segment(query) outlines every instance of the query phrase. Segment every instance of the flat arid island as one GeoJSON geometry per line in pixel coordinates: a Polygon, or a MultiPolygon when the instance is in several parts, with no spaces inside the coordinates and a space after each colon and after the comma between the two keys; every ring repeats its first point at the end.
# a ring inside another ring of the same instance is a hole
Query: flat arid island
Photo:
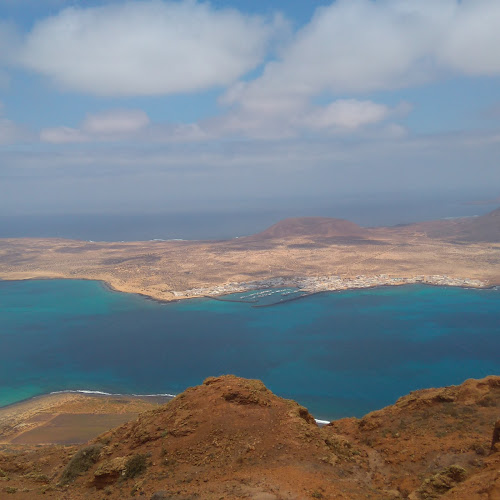
{"type": "Polygon", "coordinates": [[[194,297],[223,295],[229,293],[280,286],[296,287],[307,293],[331,290],[414,283],[474,287],[486,287],[500,284],[500,208],[484,216],[433,221],[394,227],[365,228],[344,220],[318,217],[285,219],[259,234],[222,241],[186,241],[96,242],[50,238],[41,239],[23,238],[0,240],[0,279],[13,280],[44,278],[66,278],[101,280],[117,291],[141,294],[164,302],[194,297]]]}

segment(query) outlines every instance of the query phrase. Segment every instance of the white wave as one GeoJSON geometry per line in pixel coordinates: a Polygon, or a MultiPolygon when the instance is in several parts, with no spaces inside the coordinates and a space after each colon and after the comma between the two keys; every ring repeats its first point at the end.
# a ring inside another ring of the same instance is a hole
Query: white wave
{"type": "MultiPolygon", "coordinates": [[[[175,394],[163,393],[159,393],[157,394],[131,394],[131,396],[142,397],[171,397],[173,398],[177,396],[175,394]]],[[[125,394],[123,395],[127,396],[127,394],[125,394]]]]}
{"type": "Polygon", "coordinates": [[[94,394],[107,395],[119,395],[101,391],[89,390],[62,390],[60,391],[54,391],[49,393],[51,394],[72,393],[94,394]]]}
{"type": "Polygon", "coordinates": [[[155,242],[160,242],[177,241],[188,241],[188,240],[176,238],[170,239],[165,239],[155,238],[148,241],[155,242]]]}
{"type": "Polygon", "coordinates": [[[174,398],[177,395],[168,393],[148,394],[136,394],[110,393],[101,391],[84,389],[80,390],[75,390],[67,389],[69,390],[54,391],[49,393],[52,394],[73,393],[92,394],[114,396],[122,396],[145,397],[170,397],[174,398]]]}
{"type": "Polygon", "coordinates": [[[315,419],[316,423],[321,426],[326,425],[330,423],[330,421],[325,420],[315,419]]]}

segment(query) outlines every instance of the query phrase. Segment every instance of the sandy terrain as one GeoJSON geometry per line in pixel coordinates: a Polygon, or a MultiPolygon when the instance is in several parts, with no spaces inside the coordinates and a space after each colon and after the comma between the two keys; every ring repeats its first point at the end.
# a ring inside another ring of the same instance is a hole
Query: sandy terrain
{"type": "Polygon", "coordinates": [[[77,393],[61,393],[40,396],[5,407],[0,408],[0,444],[72,444],[85,442],[103,432],[135,418],[139,413],[154,408],[170,399],[165,397],[143,397],[123,396],[89,395],[77,393]]]}
{"type": "MultiPolygon", "coordinates": [[[[438,237],[436,228],[431,223],[432,237],[426,234],[424,225],[405,226],[400,228],[386,228],[366,229],[334,219],[306,219],[285,220],[259,235],[225,241],[192,241],[103,243],[58,239],[0,239],[0,279],[13,280],[36,278],[72,278],[102,280],[115,290],[142,294],[155,299],[168,301],[202,295],[213,295],[242,283],[275,278],[320,277],[338,276],[345,280],[361,275],[370,279],[382,274],[392,277],[407,279],[417,276],[439,275],[457,279],[479,280],[486,285],[500,285],[500,240],[477,237],[472,241],[469,233],[462,239],[447,226],[442,229],[443,238],[438,237]]],[[[500,225],[500,217],[492,217],[486,224],[482,218],[476,218],[483,234],[497,234],[487,228],[500,225]]],[[[455,221],[452,228],[460,227],[455,221]]]]}

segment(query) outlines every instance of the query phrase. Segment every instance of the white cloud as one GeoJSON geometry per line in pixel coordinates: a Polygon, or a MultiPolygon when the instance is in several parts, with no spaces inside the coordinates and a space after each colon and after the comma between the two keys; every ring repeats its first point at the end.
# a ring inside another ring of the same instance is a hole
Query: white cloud
{"type": "Polygon", "coordinates": [[[360,101],[352,99],[346,100],[337,100],[325,107],[313,111],[305,117],[305,124],[311,128],[316,129],[322,129],[327,128],[355,130],[362,126],[377,123],[384,120],[388,116],[390,111],[387,106],[375,103],[371,101],[360,101]]]}
{"type": "Polygon", "coordinates": [[[83,123],[82,129],[89,134],[118,134],[135,132],[149,125],[150,121],[146,113],[140,110],[112,110],[97,114],[88,114],[83,123]]]}
{"type": "Polygon", "coordinates": [[[87,114],[81,123],[77,128],[62,126],[42,129],[40,133],[40,140],[47,143],[60,144],[88,142],[148,142],[152,143],[179,142],[196,142],[216,138],[214,135],[210,135],[198,123],[186,124],[164,124],[152,123],[146,113],[141,110],[118,109],[87,114]]]}
{"type": "MultiPolygon", "coordinates": [[[[409,113],[411,107],[408,103],[404,102],[393,108],[370,100],[344,99],[335,100],[323,106],[314,105],[305,99],[287,100],[285,95],[283,100],[271,101],[249,101],[243,100],[240,106],[235,106],[226,113],[216,118],[202,121],[199,126],[206,131],[208,137],[217,137],[232,136],[266,140],[275,140],[308,135],[355,134],[360,137],[367,134],[368,129],[377,126],[386,126],[387,120],[402,117],[409,113]]],[[[403,130],[400,125],[392,124],[390,130],[403,130]]],[[[373,135],[374,130],[370,130],[369,135],[373,135]]]]}
{"type": "Polygon", "coordinates": [[[217,117],[206,119],[196,123],[178,124],[151,123],[146,113],[141,110],[110,110],[94,114],[88,114],[77,129],[65,126],[41,129],[40,141],[58,144],[88,142],[126,141],[163,143],[170,142],[202,142],[233,137],[273,140],[296,137],[309,131],[327,133],[360,133],[364,127],[379,124],[390,118],[404,115],[411,109],[407,103],[403,103],[393,108],[367,100],[346,99],[334,101],[324,107],[312,106],[306,102],[299,102],[294,105],[280,105],[259,109],[244,108],[231,110],[227,113],[217,117]]]}
{"type": "Polygon", "coordinates": [[[40,133],[40,141],[45,142],[56,144],[62,144],[80,142],[85,142],[90,139],[80,130],[68,127],[61,126],[63,127],[46,128],[42,129],[40,133]]]}
{"type": "Polygon", "coordinates": [[[129,139],[159,142],[201,141],[229,137],[239,137],[275,140],[303,135],[364,134],[404,137],[408,133],[401,124],[389,122],[408,113],[411,109],[405,102],[393,108],[359,96],[370,92],[420,84],[458,72],[473,75],[500,75],[500,28],[500,0],[337,0],[328,6],[317,9],[311,21],[297,32],[280,51],[280,59],[265,64],[261,76],[251,81],[233,81],[262,60],[273,30],[283,32],[287,22],[278,17],[274,24],[230,10],[218,10],[194,0],[174,2],[148,0],[83,9],[65,9],[56,16],[40,21],[28,36],[21,52],[23,63],[70,88],[100,94],[156,94],[197,90],[216,85],[232,84],[218,102],[227,109],[220,116],[187,125],[152,124],[142,111],[116,111],[88,116],[77,129],[64,127],[42,130],[42,140],[50,142],[70,142],[129,139]],[[313,102],[318,96],[332,101],[322,107],[313,102]]]}
{"type": "Polygon", "coordinates": [[[500,75],[500,3],[496,0],[462,0],[460,7],[456,9],[455,15],[450,25],[448,35],[445,39],[443,44],[438,50],[439,56],[444,63],[463,73],[470,75],[500,75]]]}
{"type": "Polygon", "coordinates": [[[335,95],[363,93],[418,85],[455,72],[477,75],[500,75],[500,2],[495,0],[338,0],[327,7],[318,8],[311,22],[298,31],[289,45],[283,49],[281,59],[267,63],[261,77],[249,82],[240,82],[229,88],[221,103],[254,109],[302,101],[325,92],[335,95]]]}
{"type": "Polygon", "coordinates": [[[25,67],[47,76],[65,88],[101,95],[154,95],[201,90],[212,87],[229,84],[259,64],[264,56],[275,26],[256,16],[246,16],[235,10],[219,10],[206,3],[189,0],[178,2],[153,0],[144,2],[130,2],[93,8],[67,8],[55,16],[39,21],[27,37],[17,57],[25,67]]]}
{"type": "Polygon", "coordinates": [[[73,128],[64,126],[60,127],[42,129],[40,133],[40,139],[44,142],[59,144],[78,142],[121,140],[131,137],[136,137],[139,132],[147,128],[150,124],[149,118],[145,112],[141,110],[133,110],[119,109],[117,110],[110,110],[99,113],[91,114],[87,114],[79,128],[73,128]]]}

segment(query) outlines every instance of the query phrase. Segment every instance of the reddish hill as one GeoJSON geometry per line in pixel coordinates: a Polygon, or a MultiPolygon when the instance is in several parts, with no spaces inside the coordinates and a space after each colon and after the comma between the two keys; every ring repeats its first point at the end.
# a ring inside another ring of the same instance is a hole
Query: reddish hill
{"type": "Polygon", "coordinates": [[[432,221],[413,224],[407,227],[408,229],[426,233],[429,237],[456,241],[475,242],[500,242],[500,208],[488,214],[476,217],[469,217],[432,221]]]}
{"type": "Polygon", "coordinates": [[[335,237],[339,236],[344,237],[363,237],[369,233],[369,230],[361,227],[354,223],[346,220],[333,218],[321,217],[303,217],[299,218],[289,218],[281,221],[262,232],[253,236],[256,238],[266,239],[275,238],[290,238],[303,236],[314,237],[335,237]]]}
{"type": "Polygon", "coordinates": [[[349,241],[353,243],[362,243],[366,241],[374,241],[378,238],[387,238],[398,234],[417,233],[423,233],[432,238],[455,241],[474,242],[500,242],[500,208],[484,216],[437,220],[387,228],[365,228],[347,220],[323,217],[306,217],[285,219],[277,223],[260,233],[244,238],[240,238],[237,244],[263,243],[267,240],[280,239],[307,238],[317,241],[349,241]]]}
{"type": "Polygon", "coordinates": [[[307,410],[296,403],[275,396],[259,381],[224,376],[205,380],[203,385],[189,389],[164,406],[140,415],[138,419],[102,435],[81,449],[53,447],[9,449],[0,454],[0,498],[12,493],[12,498],[31,499],[44,492],[45,498],[72,499],[130,498],[137,495],[151,500],[226,499],[283,500],[313,499],[398,499],[421,500],[432,499],[497,500],[500,493],[500,421],[495,425],[500,410],[500,377],[488,377],[482,380],[469,380],[460,386],[418,391],[400,399],[395,405],[370,414],[362,419],[342,419],[320,429],[307,410]]]}

